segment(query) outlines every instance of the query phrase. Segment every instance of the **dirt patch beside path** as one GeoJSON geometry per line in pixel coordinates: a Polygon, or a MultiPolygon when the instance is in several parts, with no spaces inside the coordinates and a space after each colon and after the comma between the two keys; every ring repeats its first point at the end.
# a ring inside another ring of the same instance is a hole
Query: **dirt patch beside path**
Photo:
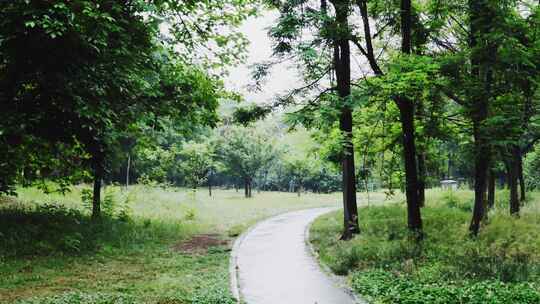
{"type": "Polygon", "coordinates": [[[223,240],[220,235],[216,234],[201,234],[194,236],[190,239],[177,244],[172,248],[174,251],[191,254],[204,253],[211,247],[220,246],[225,246],[229,245],[229,240],[223,240]]]}

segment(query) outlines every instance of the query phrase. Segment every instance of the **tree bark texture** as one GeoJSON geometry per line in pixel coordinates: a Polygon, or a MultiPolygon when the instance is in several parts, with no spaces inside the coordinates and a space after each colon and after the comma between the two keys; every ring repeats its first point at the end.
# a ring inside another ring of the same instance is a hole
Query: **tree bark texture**
{"type": "Polygon", "coordinates": [[[489,17],[491,10],[487,1],[483,0],[469,0],[470,25],[469,44],[471,51],[471,75],[478,85],[478,86],[469,92],[469,98],[471,114],[473,124],[475,175],[474,189],[475,195],[473,213],[469,229],[472,235],[477,235],[479,231],[481,222],[484,217],[485,209],[486,188],[487,178],[491,153],[489,145],[489,135],[484,124],[488,117],[488,113],[492,76],[490,64],[493,51],[490,47],[480,47],[478,43],[484,35],[489,34],[491,21],[489,17]]]}
{"type": "MultiPolygon", "coordinates": [[[[405,166],[406,190],[408,217],[408,226],[410,230],[421,235],[422,233],[422,221],[420,208],[421,204],[418,193],[419,189],[417,166],[417,156],[415,142],[415,131],[414,122],[415,110],[414,103],[404,96],[400,96],[396,100],[400,113],[400,117],[402,129],[403,149],[405,166]]],[[[401,29],[402,39],[401,50],[403,54],[411,54],[412,49],[411,38],[411,13],[412,9],[411,4],[411,0],[401,0],[401,29]]]]}
{"type": "Polygon", "coordinates": [[[349,38],[343,34],[349,31],[348,25],[349,1],[337,0],[332,1],[336,11],[336,22],[341,36],[335,38],[334,43],[334,66],[339,97],[342,99],[342,107],[340,117],[340,129],[344,137],[343,151],[342,156],[342,183],[344,214],[344,229],[341,239],[348,240],[360,232],[358,221],[358,214],[356,196],[356,184],[354,154],[354,149],[352,139],[352,127],[353,123],[352,112],[349,103],[351,92],[351,80],[350,51],[349,38]]]}
{"type": "Polygon", "coordinates": [[[490,170],[489,172],[488,187],[488,208],[493,208],[495,204],[495,192],[496,186],[495,184],[496,178],[494,170],[490,170]]]}
{"type": "Polygon", "coordinates": [[[519,181],[519,161],[518,159],[520,154],[518,146],[514,146],[511,151],[511,155],[508,160],[506,165],[507,169],[508,183],[510,191],[509,203],[510,207],[510,214],[515,216],[519,216],[520,209],[520,205],[518,189],[519,181]]]}
{"type": "Polygon", "coordinates": [[[520,151],[517,159],[518,165],[518,176],[520,188],[520,200],[522,203],[525,202],[526,198],[526,189],[523,171],[523,157],[521,153],[520,151]]]}
{"type": "Polygon", "coordinates": [[[93,193],[92,206],[92,218],[96,219],[101,217],[101,191],[102,181],[104,173],[104,166],[103,161],[101,157],[94,157],[93,161],[94,173],[93,193]]]}

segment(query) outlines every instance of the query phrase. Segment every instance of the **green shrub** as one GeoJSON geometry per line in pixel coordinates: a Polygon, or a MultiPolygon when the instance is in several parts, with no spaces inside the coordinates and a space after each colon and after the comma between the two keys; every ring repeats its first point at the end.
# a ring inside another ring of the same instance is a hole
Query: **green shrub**
{"type": "Polygon", "coordinates": [[[245,231],[246,227],[246,225],[242,224],[237,224],[239,225],[234,225],[228,229],[227,234],[230,237],[236,237],[243,233],[245,231]]]}
{"type": "Polygon", "coordinates": [[[473,202],[469,200],[464,200],[459,198],[455,191],[451,190],[446,190],[442,196],[442,200],[445,205],[450,208],[455,208],[460,210],[469,212],[472,211],[473,206],[473,202]]]}
{"type": "Polygon", "coordinates": [[[212,285],[210,286],[205,286],[204,290],[202,288],[196,291],[192,299],[191,300],[191,304],[237,304],[236,300],[232,297],[228,289],[217,285],[212,285]]]}
{"type": "Polygon", "coordinates": [[[119,294],[113,295],[109,294],[95,293],[90,294],[86,293],[76,292],[70,292],[57,295],[52,297],[26,300],[15,302],[18,304],[135,304],[137,303],[134,298],[119,294]]]}
{"type": "Polygon", "coordinates": [[[196,210],[192,208],[189,208],[184,211],[184,220],[188,221],[192,221],[195,220],[196,216],[196,210]]]}
{"type": "Polygon", "coordinates": [[[396,275],[382,269],[375,269],[364,272],[357,272],[353,275],[352,286],[356,292],[377,303],[413,303],[418,304],[427,303],[455,304],[467,303],[476,304],[489,303],[509,303],[536,304],[540,302],[540,293],[534,285],[525,283],[509,284],[493,280],[476,282],[472,281],[448,282],[429,279],[422,281],[406,275],[396,275]]]}

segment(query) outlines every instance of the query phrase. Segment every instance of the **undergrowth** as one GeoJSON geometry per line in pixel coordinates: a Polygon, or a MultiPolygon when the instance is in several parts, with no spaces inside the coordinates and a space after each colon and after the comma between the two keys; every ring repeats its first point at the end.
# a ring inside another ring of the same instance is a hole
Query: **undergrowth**
{"type": "Polygon", "coordinates": [[[21,204],[14,201],[0,208],[0,303],[35,304],[137,304],[141,303],[172,304],[234,304],[228,288],[228,250],[210,247],[206,254],[193,255],[176,251],[172,247],[197,232],[197,224],[193,222],[194,216],[186,216],[185,220],[150,219],[131,216],[128,199],[119,202],[119,195],[109,192],[104,195],[103,214],[98,220],[92,219],[88,210],[91,199],[87,192],[82,191],[82,208],[68,208],[61,203],[31,204],[21,204]]]}
{"type": "Polygon", "coordinates": [[[96,220],[78,210],[70,209],[58,204],[45,204],[34,206],[21,206],[0,209],[0,256],[5,258],[56,255],[72,255],[93,253],[99,250],[128,250],[143,243],[154,242],[164,242],[182,237],[188,230],[183,223],[164,223],[157,221],[142,221],[123,216],[119,218],[112,217],[105,215],[96,220]]]}
{"type": "Polygon", "coordinates": [[[350,242],[339,241],[338,237],[341,230],[341,215],[336,213],[319,218],[311,228],[311,240],[318,251],[322,261],[338,274],[349,275],[353,290],[377,303],[540,303],[540,216],[526,207],[519,218],[508,216],[503,208],[491,212],[488,224],[483,227],[478,238],[470,238],[468,231],[468,224],[470,219],[469,202],[458,195],[444,194],[439,202],[431,202],[422,211],[426,236],[422,242],[415,242],[406,229],[406,210],[403,204],[359,209],[361,234],[350,242]]]}

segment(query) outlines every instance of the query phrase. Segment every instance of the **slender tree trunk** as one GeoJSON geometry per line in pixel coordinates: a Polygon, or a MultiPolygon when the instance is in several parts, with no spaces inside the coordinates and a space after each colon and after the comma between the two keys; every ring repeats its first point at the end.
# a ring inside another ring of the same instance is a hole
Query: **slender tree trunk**
{"type": "Polygon", "coordinates": [[[129,180],[130,172],[131,160],[131,156],[129,152],[128,155],[127,161],[126,174],[126,190],[128,189],[130,181],[129,180]]]}
{"type": "MultiPolygon", "coordinates": [[[[408,226],[411,231],[417,233],[420,238],[422,235],[422,222],[420,208],[421,204],[419,198],[419,188],[416,158],[415,133],[414,121],[415,109],[413,101],[401,96],[396,99],[397,105],[399,109],[402,129],[404,159],[405,163],[406,192],[408,216],[408,226]]],[[[411,54],[412,49],[411,40],[411,0],[401,0],[401,25],[402,43],[401,50],[403,54],[411,54]]]]}
{"type": "Polygon", "coordinates": [[[510,189],[510,214],[512,215],[519,216],[520,208],[519,196],[518,192],[519,176],[519,163],[518,159],[519,153],[519,147],[512,147],[512,154],[508,162],[507,168],[508,174],[508,182],[510,189]]]}
{"type": "Polygon", "coordinates": [[[487,222],[489,214],[488,215],[489,207],[489,201],[488,203],[489,197],[488,199],[489,193],[489,185],[490,171],[488,167],[487,173],[485,187],[484,194],[483,207],[484,213],[483,211],[483,216],[482,220],[487,222]]]}
{"type": "Polygon", "coordinates": [[[510,215],[519,215],[520,207],[519,203],[518,190],[518,179],[516,167],[510,160],[507,166],[507,170],[508,184],[510,191],[509,201],[510,211],[510,215]]]}
{"type": "Polygon", "coordinates": [[[103,165],[103,160],[98,157],[94,157],[93,163],[94,169],[94,182],[93,189],[92,212],[92,218],[97,219],[101,217],[101,189],[104,170],[103,165]]]}
{"type": "Polygon", "coordinates": [[[418,160],[418,197],[420,205],[420,207],[424,207],[425,205],[425,186],[426,174],[425,157],[426,157],[424,152],[420,152],[417,156],[418,160]]]}
{"type": "Polygon", "coordinates": [[[251,198],[252,196],[252,179],[250,178],[248,178],[248,197],[251,198]]]}
{"type": "Polygon", "coordinates": [[[490,209],[494,207],[495,203],[495,181],[496,179],[495,172],[492,170],[489,171],[488,190],[488,206],[490,209]]]}
{"type": "Polygon", "coordinates": [[[522,203],[525,202],[526,198],[526,189],[523,171],[523,158],[520,152],[518,150],[518,160],[517,158],[518,166],[518,176],[520,188],[520,200],[522,203]]]}
{"type": "Polygon", "coordinates": [[[250,197],[249,192],[249,183],[248,178],[245,178],[244,183],[244,190],[245,198],[249,198],[250,197]]]}
{"type": "MultiPolygon", "coordinates": [[[[485,210],[484,209],[486,196],[487,174],[489,163],[489,158],[490,152],[488,146],[487,141],[484,137],[483,130],[480,130],[479,122],[474,123],[474,137],[475,159],[475,174],[474,187],[475,197],[473,211],[473,215],[469,229],[472,235],[477,235],[479,231],[481,222],[484,217],[485,210]]],[[[487,116],[487,108],[484,115],[482,110],[482,117],[481,121],[484,121],[487,116]]]]}
{"type": "MultiPolygon", "coordinates": [[[[479,231],[481,222],[484,216],[484,207],[486,191],[487,175],[491,154],[489,143],[489,136],[488,132],[485,128],[484,124],[488,117],[488,112],[492,78],[491,65],[493,58],[493,48],[487,47],[479,49],[478,44],[478,36],[488,34],[490,29],[489,23],[492,22],[489,17],[492,11],[487,1],[468,0],[470,15],[470,29],[469,46],[473,51],[471,55],[471,76],[479,85],[468,93],[472,105],[471,114],[473,126],[475,169],[475,181],[474,186],[475,196],[472,219],[469,229],[472,235],[477,235],[479,231]]],[[[484,44],[484,40],[479,40],[484,44]]]]}
{"type": "Polygon", "coordinates": [[[336,12],[336,22],[340,32],[334,42],[334,66],[338,93],[343,103],[340,118],[340,130],[344,136],[344,140],[342,158],[342,171],[344,218],[344,230],[341,237],[342,240],[348,240],[360,232],[358,221],[358,214],[356,196],[356,184],[353,141],[352,134],[352,129],[353,121],[351,107],[347,104],[351,94],[351,77],[349,37],[345,35],[350,30],[348,27],[349,1],[341,0],[334,0],[333,2],[336,12]]]}

